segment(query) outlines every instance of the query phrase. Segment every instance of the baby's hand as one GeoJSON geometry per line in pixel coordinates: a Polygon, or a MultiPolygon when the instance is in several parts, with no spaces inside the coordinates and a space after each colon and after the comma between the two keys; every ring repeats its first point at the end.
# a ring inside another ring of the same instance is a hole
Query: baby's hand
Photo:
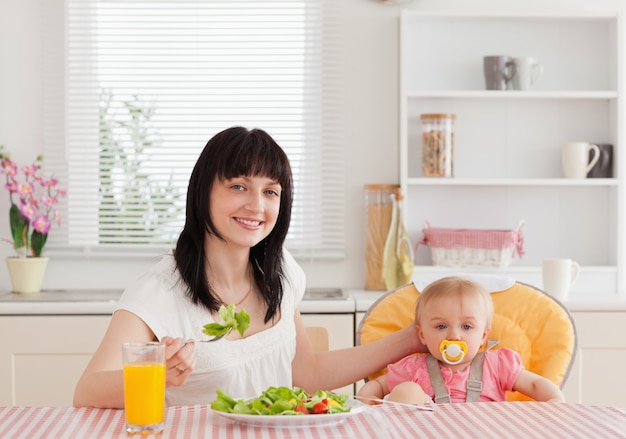
{"type": "Polygon", "coordinates": [[[412,404],[424,404],[433,402],[430,396],[424,392],[419,384],[408,381],[397,384],[387,397],[390,402],[396,402],[412,404]]]}

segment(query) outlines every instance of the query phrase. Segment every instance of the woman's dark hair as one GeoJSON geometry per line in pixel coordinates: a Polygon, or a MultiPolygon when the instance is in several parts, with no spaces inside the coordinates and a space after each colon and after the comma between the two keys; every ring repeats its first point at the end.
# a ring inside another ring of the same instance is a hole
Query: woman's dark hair
{"type": "Polygon", "coordinates": [[[255,281],[259,288],[267,307],[265,318],[266,324],[277,314],[283,295],[283,246],[290,223],[293,198],[293,189],[291,168],[286,154],[267,132],[260,129],[249,130],[243,127],[231,127],[217,134],[208,141],[196,163],[190,178],[187,195],[185,225],[178,239],[174,254],[177,267],[187,287],[187,293],[194,303],[202,303],[208,310],[217,311],[221,304],[212,290],[206,276],[204,238],[206,232],[222,239],[211,220],[210,211],[210,193],[215,180],[225,180],[242,176],[260,176],[270,178],[278,182],[281,186],[280,210],[275,226],[268,236],[250,250],[250,260],[255,281]]]}

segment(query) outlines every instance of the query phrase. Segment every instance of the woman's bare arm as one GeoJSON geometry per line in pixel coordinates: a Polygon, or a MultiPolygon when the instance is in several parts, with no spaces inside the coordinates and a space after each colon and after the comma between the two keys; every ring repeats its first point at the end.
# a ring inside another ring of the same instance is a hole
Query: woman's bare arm
{"type": "Polygon", "coordinates": [[[419,340],[415,326],[411,325],[380,340],[356,347],[315,353],[309,340],[300,313],[296,312],[295,318],[296,326],[296,356],[293,362],[293,384],[310,391],[335,389],[355,382],[410,354],[417,352],[425,352],[425,347],[419,340]]]}
{"type": "MultiPolygon", "coordinates": [[[[88,406],[103,408],[124,408],[123,388],[122,355],[121,343],[128,341],[154,341],[155,337],[151,330],[139,317],[132,313],[124,310],[118,310],[113,314],[108,328],[100,344],[79,380],[75,389],[73,405],[77,407],[88,406]]],[[[193,344],[182,346],[182,340],[165,337],[162,341],[166,344],[167,372],[166,379],[167,385],[182,385],[193,368],[195,360],[193,344]],[[177,365],[186,372],[180,376],[178,371],[173,368],[177,365]]]]}

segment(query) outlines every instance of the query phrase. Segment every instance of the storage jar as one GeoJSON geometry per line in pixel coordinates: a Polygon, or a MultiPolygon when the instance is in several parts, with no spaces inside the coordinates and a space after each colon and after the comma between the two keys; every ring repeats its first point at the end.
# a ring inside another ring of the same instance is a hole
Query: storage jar
{"type": "Polygon", "coordinates": [[[369,290],[387,290],[382,276],[383,260],[383,256],[385,244],[390,228],[394,204],[394,196],[400,185],[386,184],[367,184],[364,186],[365,192],[365,239],[366,243],[365,250],[366,275],[365,288],[369,290]]]}
{"type": "Polygon", "coordinates": [[[454,174],[453,170],[454,141],[453,124],[456,117],[454,114],[421,114],[422,132],[422,172],[423,176],[437,177],[452,177],[454,174]]]}

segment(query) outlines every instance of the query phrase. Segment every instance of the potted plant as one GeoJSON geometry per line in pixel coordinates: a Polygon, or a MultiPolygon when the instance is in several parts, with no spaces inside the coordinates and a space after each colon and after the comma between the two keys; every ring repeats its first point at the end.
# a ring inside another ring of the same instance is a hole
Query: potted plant
{"type": "Polygon", "coordinates": [[[48,260],[42,254],[53,221],[60,225],[60,219],[58,211],[55,207],[60,197],[65,196],[66,192],[57,186],[58,181],[54,178],[45,179],[42,173],[42,167],[43,159],[41,155],[30,165],[20,167],[11,160],[9,152],[5,152],[4,146],[0,145],[0,171],[6,178],[5,188],[8,190],[10,199],[9,220],[12,238],[11,242],[16,252],[15,256],[7,257],[6,261],[13,286],[13,291],[23,293],[39,292],[48,260]]]}

